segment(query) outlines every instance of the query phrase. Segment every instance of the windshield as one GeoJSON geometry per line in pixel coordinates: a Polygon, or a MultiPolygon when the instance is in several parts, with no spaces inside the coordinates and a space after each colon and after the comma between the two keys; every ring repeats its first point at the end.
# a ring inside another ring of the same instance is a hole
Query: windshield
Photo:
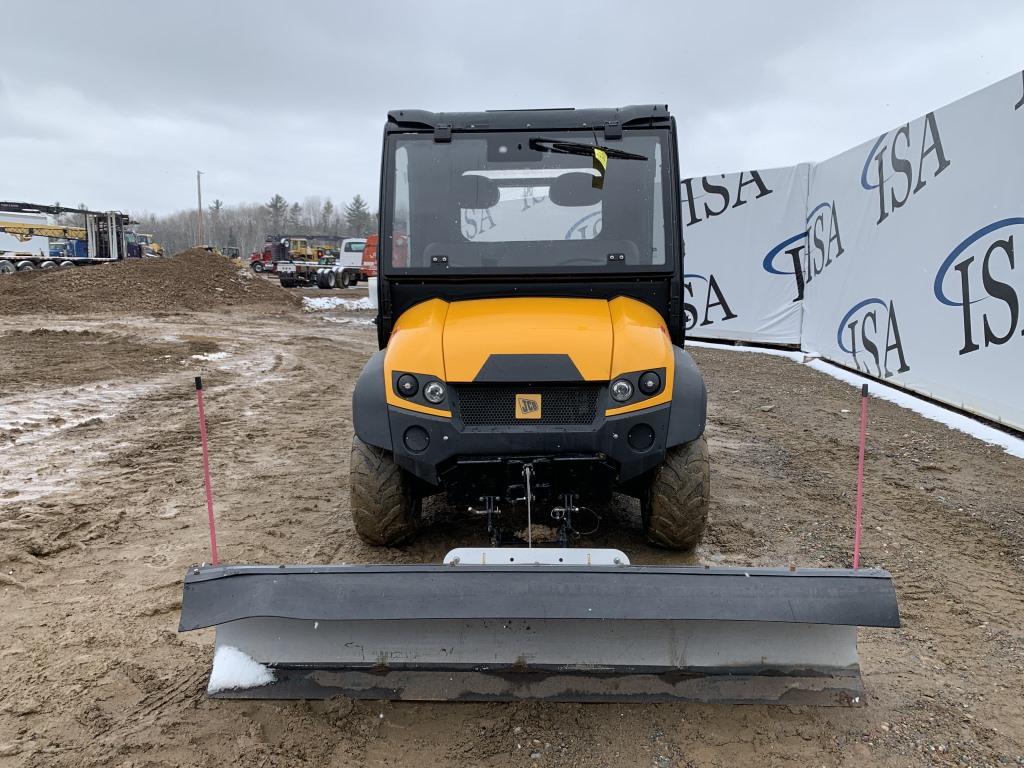
{"type": "Polygon", "coordinates": [[[668,163],[664,162],[667,134],[654,131],[634,134],[598,146],[592,131],[546,133],[455,134],[451,142],[435,142],[431,135],[399,136],[390,145],[391,176],[389,265],[395,270],[464,271],[575,271],[581,268],[608,271],[666,269],[665,199],[663,191],[670,178],[668,163]]]}

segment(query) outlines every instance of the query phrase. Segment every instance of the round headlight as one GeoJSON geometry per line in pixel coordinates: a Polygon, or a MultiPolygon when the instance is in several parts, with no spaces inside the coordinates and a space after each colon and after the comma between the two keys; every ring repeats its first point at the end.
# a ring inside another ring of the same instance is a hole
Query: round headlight
{"type": "Polygon", "coordinates": [[[445,397],[445,387],[441,382],[434,380],[425,385],[423,392],[424,398],[430,402],[436,404],[442,402],[445,397]]]}
{"type": "Polygon", "coordinates": [[[633,386],[627,379],[619,379],[612,382],[610,389],[612,398],[619,402],[624,402],[630,399],[633,393],[633,386]]]}
{"type": "Polygon", "coordinates": [[[661,380],[659,374],[653,371],[649,371],[641,375],[638,384],[640,391],[645,395],[649,396],[655,394],[661,387],[661,380]]]}
{"type": "Polygon", "coordinates": [[[417,379],[412,374],[402,374],[397,381],[397,388],[400,395],[407,398],[415,395],[419,388],[417,379]]]}

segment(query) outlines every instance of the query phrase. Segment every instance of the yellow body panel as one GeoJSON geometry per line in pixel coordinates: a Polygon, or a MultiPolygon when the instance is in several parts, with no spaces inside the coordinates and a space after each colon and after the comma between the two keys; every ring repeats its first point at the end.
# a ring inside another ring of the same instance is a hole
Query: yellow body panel
{"type": "Polygon", "coordinates": [[[503,298],[452,302],[444,326],[444,365],[449,382],[472,382],[491,354],[567,354],[587,381],[604,381],[608,379],[613,347],[612,330],[608,301],[597,299],[542,298],[503,298]]]}
{"type": "Polygon", "coordinates": [[[385,388],[387,402],[391,405],[436,416],[450,417],[450,410],[430,407],[409,401],[392,390],[393,371],[413,373],[422,377],[431,376],[446,382],[442,342],[446,316],[450,305],[441,299],[432,299],[417,305],[403,313],[396,324],[389,340],[385,357],[385,388]]]}
{"type": "Polygon", "coordinates": [[[659,394],[640,402],[606,410],[607,416],[636,411],[670,402],[673,390],[674,360],[672,345],[667,328],[660,314],[648,305],[630,298],[618,297],[608,302],[615,340],[611,365],[612,379],[623,374],[665,367],[663,388],[659,394]]]}
{"type": "Polygon", "coordinates": [[[664,385],[658,396],[606,411],[606,415],[634,412],[671,401],[674,373],[672,345],[664,321],[652,307],[634,299],[622,297],[614,299],[526,298],[475,299],[450,303],[435,298],[408,309],[399,319],[389,341],[385,358],[386,396],[389,405],[447,418],[451,411],[409,401],[392,390],[393,372],[414,373],[422,379],[433,376],[444,382],[472,382],[491,354],[566,354],[587,381],[609,381],[623,374],[665,368],[664,385]]]}

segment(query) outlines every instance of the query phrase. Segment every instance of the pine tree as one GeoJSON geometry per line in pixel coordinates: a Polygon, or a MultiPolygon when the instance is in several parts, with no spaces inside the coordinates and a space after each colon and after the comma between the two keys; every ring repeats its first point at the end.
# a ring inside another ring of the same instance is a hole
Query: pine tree
{"type": "Polygon", "coordinates": [[[334,228],[336,224],[336,214],[334,206],[330,198],[327,198],[323,204],[320,214],[320,220],[317,227],[326,234],[333,234],[334,228]]]}
{"type": "Polygon", "coordinates": [[[302,206],[298,203],[293,203],[289,210],[287,218],[287,223],[290,231],[296,233],[302,222],[302,206]]]}
{"type": "Polygon", "coordinates": [[[361,196],[357,194],[353,198],[351,202],[345,206],[344,212],[345,222],[345,227],[349,236],[358,237],[364,237],[374,232],[376,228],[376,221],[375,216],[361,196]]]}
{"type": "Polygon", "coordinates": [[[286,218],[288,207],[286,200],[280,194],[275,194],[265,207],[265,211],[270,220],[270,225],[274,235],[280,233],[286,218]]]}

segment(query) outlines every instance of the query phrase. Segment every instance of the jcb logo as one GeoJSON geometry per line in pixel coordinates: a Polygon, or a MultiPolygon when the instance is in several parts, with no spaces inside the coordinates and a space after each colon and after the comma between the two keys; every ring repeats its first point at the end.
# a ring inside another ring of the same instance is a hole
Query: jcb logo
{"type": "Polygon", "coordinates": [[[517,406],[517,410],[516,417],[520,419],[540,419],[542,412],[542,396],[539,394],[520,394],[516,396],[517,406]]]}

